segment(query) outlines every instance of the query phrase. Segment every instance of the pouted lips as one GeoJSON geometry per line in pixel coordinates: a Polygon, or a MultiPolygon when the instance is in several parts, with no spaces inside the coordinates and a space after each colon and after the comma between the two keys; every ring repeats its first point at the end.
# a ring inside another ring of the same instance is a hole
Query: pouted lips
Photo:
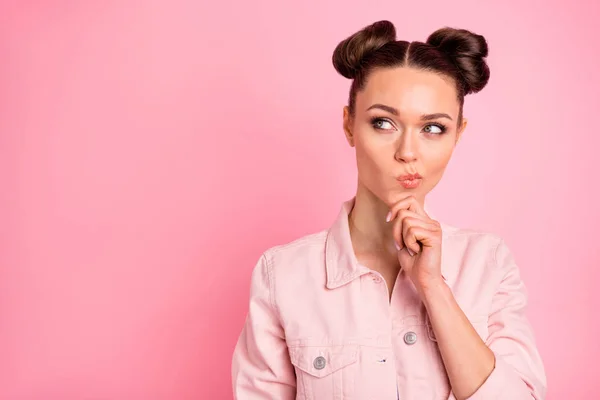
{"type": "Polygon", "coordinates": [[[416,174],[409,174],[403,175],[397,178],[398,180],[404,188],[411,189],[415,188],[419,186],[422,180],[422,178],[418,173],[416,174]]]}
{"type": "Polygon", "coordinates": [[[401,181],[405,180],[422,179],[422,177],[420,174],[416,173],[414,174],[407,174],[399,176],[397,179],[401,181]]]}

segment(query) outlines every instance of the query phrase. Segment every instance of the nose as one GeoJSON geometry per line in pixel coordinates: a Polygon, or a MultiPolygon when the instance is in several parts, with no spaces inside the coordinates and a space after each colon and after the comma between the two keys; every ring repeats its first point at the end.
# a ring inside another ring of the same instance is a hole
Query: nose
{"type": "Polygon", "coordinates": [[[417,144],[411,132],[409,131],[405,131],[400,135],[398,146],[394,156],[397,161],[401,161],[407,163],[412,162],[416,160],[417,149],[416,148],[417,144]]]}

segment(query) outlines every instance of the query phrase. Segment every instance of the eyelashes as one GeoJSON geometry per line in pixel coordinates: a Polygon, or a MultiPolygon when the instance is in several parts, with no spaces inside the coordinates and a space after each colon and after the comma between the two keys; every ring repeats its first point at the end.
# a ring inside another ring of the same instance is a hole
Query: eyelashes
{"type": "MultiPolygon", "coordinates": [[[[370,123],[373,128],[377,130],[381,130],[386,131],[391,128],[384,128],[383,125],[388,124],[393,128],[393,125],[388,119],[379,117],[373,117],[370,119],[370,123]]],[[[430,128],[428,133],[435,135],[441,135],[447,132],[448,129],[447,126],[441,123],[431,123],[426,125],[425,124],[425,128],[430,128]],[[439,132],[431,132],[431,127],[439,128],[439,132]]]]}

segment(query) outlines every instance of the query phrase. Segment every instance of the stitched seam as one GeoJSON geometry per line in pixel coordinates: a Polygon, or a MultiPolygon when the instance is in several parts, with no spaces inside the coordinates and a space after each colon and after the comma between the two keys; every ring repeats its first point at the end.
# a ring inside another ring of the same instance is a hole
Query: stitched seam
{"type": "Polygon", "coordinates": [[[493,258],[494,264],[495,264],[497,269],[501,269],[500,268],[497,258],[497,255],[500,247],[504,242],[505,241],[501,238],[500,238],[496,247],[494,251],[493,258]]]}
{"type": "Polygon", "coordinates": [[[291,242],[273,246],[268,251],[274,255],[283,251],[296,248],[302,246],[306,245],[315,246],[323,246],[325,238],[322,236],[326,236],[326,231],[321,231],[297,239],[291,242]]]}
{"type": "Polygon", "coordinates": [[[470,232],[458,231],[456,232],[448,232],[447,235],[448,238],[458,237],[467,236],[485,236],[491,234],[487,232],[470,232]]]}
{"type": "Polygon", "coordinates": [[[288,347],[293,348],[316,348],[327,347],[325,348],[334,347],[354,347],[361,346],[372,347],[376,347],[378,348],[382,346],[372,346],[362,345],[357,342],[349,341],[351,342],[339,342],[341,343],[336,342],[321,344],[293,344],[288,347]]]}
{"type": "Polygon", "coordinates": [[[267,268],[267,272],[269,284],[269,301],[280,322],[282,326],[284,326],[280,310],[276,302],[275,287],[275,280],[273,271],[273,267],[272,258],[266,256],[266,253],[263,253],[263,257],[265,261],[267,268]]]}

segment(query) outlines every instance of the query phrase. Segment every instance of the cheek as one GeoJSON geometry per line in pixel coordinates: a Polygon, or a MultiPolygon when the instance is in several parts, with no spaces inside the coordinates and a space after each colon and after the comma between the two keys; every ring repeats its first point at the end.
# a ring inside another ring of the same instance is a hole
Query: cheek
{"type": "Polygon", "coordinates": [[[431,153],[424,155],[423,159],[423,163],[425,171],[430,178],[437,178],[441,177],[447,166],[450,160],[452,154],[452,150],[448,149],[438,148],[437,151],[431,151],[431,153]]]}
{"type": "Polygon", "coordinates": [[[394,160],[393,155],[393,147],[391,146],[379,145],[371,143],[358,142],[356,146],[356,151],[357,163],[359,170],[365,173],[381,173],[389,170],[392,166],[394,160]]]}
{"type": "Polygon", "coordinates": [[[431,168],[432,172],[436,171],[440,171],[445,169],[448,163],[450,158],[448,155],[444,154],[445,155],[438,155],[438,157],[434,158],[433,157],[429,163],[428,167],[431,168]]]}

